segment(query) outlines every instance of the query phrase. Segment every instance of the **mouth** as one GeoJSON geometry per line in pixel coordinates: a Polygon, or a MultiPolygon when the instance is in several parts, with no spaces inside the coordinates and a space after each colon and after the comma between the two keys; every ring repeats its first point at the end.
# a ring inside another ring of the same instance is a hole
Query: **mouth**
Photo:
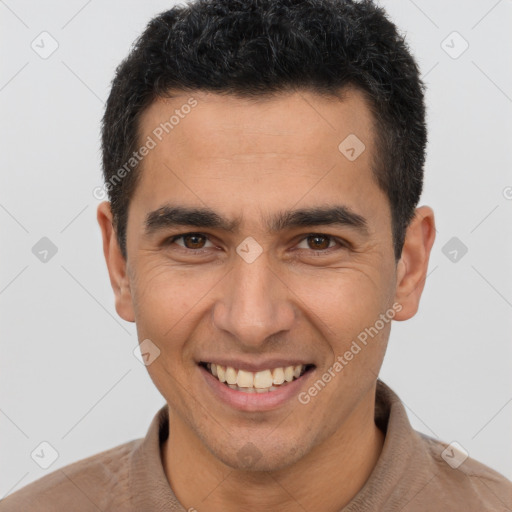
{"type": "Polygon", "coordinates": [[[292,365],[265,369],[255,372],[249,371],[219,364],[211,362],[200,362],[199,365],[212,375],[216,379],[221,383],[233,390],[245,393],[271,393],[281,389],[287,386],[293,382],[300,379],[316,367],[312,364],[306,364],[292,365]]]}

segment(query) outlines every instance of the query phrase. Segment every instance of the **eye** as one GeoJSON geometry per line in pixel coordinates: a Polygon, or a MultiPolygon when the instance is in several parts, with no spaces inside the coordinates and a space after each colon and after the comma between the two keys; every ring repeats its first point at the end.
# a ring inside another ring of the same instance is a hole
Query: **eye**
{"type": "Polygon", "coordinates": [[[326,252],[326,250],[335,247],[337,244],[343,247],[345,245],[333,237],[323,234],[309,234],[298,244],[297,248],[302,249],[309,249],[315,251],[326,252]]]}
{"type": "Polygon", "coordinates": [[[207,236],[203,234],[199,233],[187,233],[174,236],[168,239],[165,244],[169,245],[175,243],[180,246],[192,251],[197,250],[203,249],[209,247],[214,247],[211,241],[209,241],[207,236]],[[210,244],[210,246],[205,246],[206,242],[210,244]],[[183,243],[177,243],[178,239],[183,243]]]}

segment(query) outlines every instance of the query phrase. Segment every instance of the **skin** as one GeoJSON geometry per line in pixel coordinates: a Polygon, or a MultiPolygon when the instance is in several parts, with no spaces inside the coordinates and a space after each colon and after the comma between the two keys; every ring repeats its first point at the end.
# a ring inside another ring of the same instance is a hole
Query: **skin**
{"type": "Polygon", "coordinates": [[[141,178],[130,204],[127,228],[127,261],[122,256],[113,229],[109,202],[100,203],[97,211],[103,237],[104,251],[119,316],[137,326],[139,340],[149,339],[160,348],[160,356],[146,368],[170,408],[170,438],[162,447],[163,464],[170,485],[184,507],[204,511],[296,510],[300,506],[307,510],[337,511],[347,504],[365,484],[381,453],[385,435],[374,425],[375,387],[390,333],[390,322],[306,405],[293,398],[275,409],[261,412],[238,411],[217,399],[206,386],[196,362],[228,356],[257,361],[270,356],[305,359],[316,366],[299,391],[307,390],[348,349],[354,339],[396,303],[402,307],[393,319],[406,321],[416,313],[426,276],[429,257],[435,235],[434,213],[428,206],[419,207],[408,229],[400,261],[394,258],[389,201],[372,176],[371,163],[375,151],[371,113],[361,93],[350,89],[341,100],[305,91],[281,94],[271,99],[250,100],[204,92],[178,93],[171,99],[155,101],[140,118],[141,141],[193,96],[199,103],[143,160],[141,178]],[[341,204],[367,219],[367,235],[349,226],[299,227],[275,233],[267,230],[266,218],[280,210],[341,204]],[[184,206],[209,207],[230,220],[242,219],[237,232],[177,226],[148,236],[144,234],[144,216],[168,202],[184,206]],[[250,235],[260,244],[264,252],[250,265],[235,252],[238,245],[250,235]],[[367,147],[352,163],[337,148],[349,134],[355,134],[367,147]],[[191,254],[198,246],[183,239],[165,243],[171,236],[191,232],[204,234],[202,255],[191,254]],[[239,454],[249,440],[258,455],[248,469],[239,454]],[[307,238],[311,233],[322,234],[321,249],[307,238]]]}

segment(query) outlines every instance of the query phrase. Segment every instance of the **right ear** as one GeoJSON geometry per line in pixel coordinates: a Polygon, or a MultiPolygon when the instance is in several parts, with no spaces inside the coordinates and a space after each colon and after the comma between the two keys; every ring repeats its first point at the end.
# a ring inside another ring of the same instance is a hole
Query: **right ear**
{"type": "Polygon", "coordinates": [[[113,224],[113,218],[110,206],[110,202],[105,201],[100,203],[97,209],[97,219],[102,233],[103,245],[103,250],[109,274],[111,285],[115,295],[115,304],[116,310],[120,317],[129,322],[134,322],[135,318],[129,280],[126,269],[127,263],[121,252],[113,224]]]}

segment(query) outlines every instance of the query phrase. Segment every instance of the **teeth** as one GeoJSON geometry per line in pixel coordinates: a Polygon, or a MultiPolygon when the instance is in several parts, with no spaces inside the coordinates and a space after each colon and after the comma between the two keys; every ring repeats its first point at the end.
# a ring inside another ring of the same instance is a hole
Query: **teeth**
{"type": "Polygon", "coordinates": [[[226,371],[225,367],[220,365],[212,364],[212,368],[215,367],[216,367],[217,377],[220,381],[221,382],[226,382],[225,371],[226,371]]]}
{"type": "Polygon", "coordinates": [[[254,373],[254,387],[258,389],[265,388],[269,388],[273,383],[272,374],[270,370],[266,370],[262,371],[254,373]]]}
{"type": "Polygon", "coordinates": [[[305,369],[304,365],[281,367],[256,372],[252,372],[243,370],[238,370],[232,367],[226,367],[209,362],[206,366],[213,376],[217,377],[220,382],[225,382],[230,388],[251,393],[256,392],[261,393],[275,390],[281,385],[286,382],[290,382],[297,378],[299,378],[305,369]]]}
{"type": "Polygon", "coordinates": [[[275,368],[272,373],[273,380],[273,384],[279,385],[283,383],[285,380],[284,372],[283,368],[275,368]]]}
{"type": "Polygon", "coordinates": [[[238,373],[237,379],[236,381],[239,387],[248,388],[252,388],[253,386],[253,373],[242,370],[239,370],[238,373]]]}
{"type": "Polygon", "coordinates": [[[226,375],[225,373],[226,382],[229,384],[236,384],[237,380],[237,371],[233,368],[228,366],[226,369],[226,375]]]}

